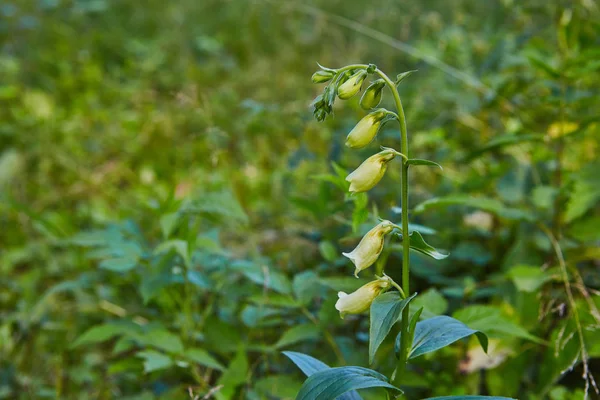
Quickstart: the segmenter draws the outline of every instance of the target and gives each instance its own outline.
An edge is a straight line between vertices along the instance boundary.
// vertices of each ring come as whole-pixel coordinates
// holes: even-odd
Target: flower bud
[[[378,258],[384,246],[384,236],[392,231],[397,226],[390,221],[384,220],[369,231],[361,240],[355,249],[350,253],[341,253],[355,264],[355,268],[354,274],[357,278],[359,272],[371,266]]]
[[[346,314],[358,314],[368,310],[374,299],[385,289],[389,288],[391,284],[387,275],[364,285],[352,293],[348,294],[340,291],[338,294],[338,300],[335,305],[336,308],[340,313],[342,320]]]
[[[369,144],[376,136],[381,125],[382,120],[387,115],[386,111],[381,109],[370,113],[361,119],[348,135],[346,139],[346,146],[353,148],[362,148]]]
[[[360,70],[354,74],[347,80],[339,86],[338,91],[338,97],[343,100],[349,99],[355,95],[359,92],[361,87],[364,80],[367,76],[367,72],[364,70]]]
[[[332,77],[336,74],[332,71],[319,70],[314,73],[311,78],[313,83],[323,83],[327,82],[332,79]]]
[[[385,148],[380,152],[368,158],[356,169],[346,177],[346,181],[350,182],[349,192],[356,193],[365,192],[377,185],[384,175],[386,171],[388,162],[395,158],[399,153],[393,149]]]
[[[384,79],[379,79],[371,84],[365,91],[362,96],[360,100],[360,105],[363,109],[368,110],[372,109],[378,106],[381,101],[383,88],[385,85]]]

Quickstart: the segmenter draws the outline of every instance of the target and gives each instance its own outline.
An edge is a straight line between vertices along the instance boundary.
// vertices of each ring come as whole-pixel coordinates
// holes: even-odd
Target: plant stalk
[[[384,73],[377,68],[376,72],[386,83],[390,89],[393,95],[399,119],[401,135],[401,152],[407,158],[402,160],[401,199],[401,216],[403,237],[402,288],[406,296],[410,296],[410,288],[409,284],[410,272],[410,240],[408,222],[408,165],[405,160],[409,158],[408,140],[408,136],[405,116],[401,100],[395,83]],[[393,383],[398,386],[402,380],[406,366],[411,343],[408,343],[409,335],[409,304],[407,304],[402,313],[401,326],[401,335],[400,352]]]

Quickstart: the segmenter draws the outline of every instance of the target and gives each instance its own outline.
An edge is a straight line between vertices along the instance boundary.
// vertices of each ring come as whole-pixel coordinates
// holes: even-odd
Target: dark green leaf
[[[426,400],[517,400],[511,398],[496,396],[490,396],[468,395],[460,395],[458,396],[445,396],[423,399]]]
[[[435,351],[466,337],[475,334],[484,350],[487,351],[487,346],[488,340],[486,335],[479,331],[471,329],[461,322],[448,316],[438,316],[416,323],[414,340],[409,355],[409,360],[424,354]]]
[[[441,260],[447,258],[449,254],[444,254],[440,252],[425,242],[422,236],[418,231],[413,231],[415,232],[410,233],[410,248],[421,253],[429,256],[437,260]]]
[[[372,364],[377,350],[390,331],[392,327],[398,320],[404,307],[416,296],[416,293],[406,299],[402,299],[397,291],[385,293],[377,297],[370,306],[370,330],[369,353],[369,363]]]
[[[324,363],[319,360],[305,354],[289,351],[284,351],[283,354],[285,355],[296,364],[305,375],[309,377],[313,375],[318,372],[324,371],[330,369],[330,367]],[[353,391],[350,391],[338,397],[337,400],[362,400],[361,396],[357,392]]]
[[[330,400],[350,391],[359,389],[379,387],[391,389],[401,393],[402,391],[389,383],[385,376],[375,371],[360,367],[339,367],[317,372],[309,377],[304,383],[295,400]]]

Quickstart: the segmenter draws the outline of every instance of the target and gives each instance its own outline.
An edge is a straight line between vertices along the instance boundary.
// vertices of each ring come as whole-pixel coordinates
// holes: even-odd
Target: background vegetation
[[[383,184],[366,196],[346,197],[335,186],[374,149],[346,153],[342,138],[362,114],[355,99],[325,123],[314,122],[308,105],[320,89],[309,82],[317,62],[333,68],[355,62],[372,62],[391,73],[419,69],[399,87],[407,112],[412,155],[442,163],[444,174],[425,168],[412,175],[411,221],[418,222],[432,244],[450,250],[450,258],[435,263],[413,254],[414,287],[425,316],[449,314],[475,328],[492,324],[485,332],[493,339],[488,359],[469,341],[413,363],[408,398],[448,394],[488,394],[530,399],[575,400],[595,391],[589,373],[600,370],[599,210],[600,11],[595,1],[372,1],[315,0],[310,2],[224,1],[8,0],[0,6],[0,398],[133,399],[173,398],[262,399],[294,398],[304,377],[280,350],[303,351],[331,365],[367,365],[367,317],[340,319],[334,307],[337,290],[353,290],[369,279],[348,278],[353,267],[342,256],[379,217],[398,220],[399,193],[390,182],[399,180],[399,170],[390,169]],[[384,342],[373,367],[387,372],[394,366],[393,343]],[[400,255],[394,247],[383,259],[395,279],[400,275]],[[385,143],[400,148],[396,131],[384,130]]]

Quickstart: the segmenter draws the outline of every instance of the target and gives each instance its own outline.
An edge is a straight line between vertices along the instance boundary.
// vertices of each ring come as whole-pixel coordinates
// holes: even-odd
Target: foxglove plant
[[[407,363],[416,357],[432,352],[474,334],[483,348],[487,350],[487,336],[481,332],[469,328],[461,322],[448,316],[441,316],[420,320],[422,307],[410,315],[410,303],[417,295],[410,292],[410,249],[437,259],[448,257],[426,243],[420,233],[409,229],[408,177],[409,167],[419,165],[442,167],[432,161],[409,157],[408,135],[404,111],[397,86],[414,71],[399,74],[394,81],[373,64],[353,64],[336,69],[322,67],[311,76],[314,83],[327,83],[323,93],[313,101],[314,115],[318,121],[322,121],[333,112],[333,106],[336,99],[347,100],[358,94],[367,78],[371,76],[377,77],[365,90],[360,100],[361,107],[370,112],[359,121],[346,138],[346,146],[355,149],[366,147],[375,139],[379,130],[385,123],[393,121],[400,125],[401,151],[382,146],[379,152],[369,157],[346,177],[351,193],[367,192],[378,184],[395,158],[401,160],[401,221],[400,226],[384,219],[367,233],[350,253],[343,253],[355,266],[354,276],[375,264],[383,250],[386,235],[392,234],[402,239],[402,280],[400,285],[382,271],[380,276],[349,294],[340,291],[335,306],[342,318],[348,314],[361,314],[370,309],[370,328],[369,361],[372,365],[376,351],[398,321],[401,325],[395,341],[396,366],[388,377],[376,371],[361,367],[343,367],[331,368],[320,361],[305,354],[290,352],[284,352],[308,377],[297,396],[297,400],[361,399],[355,390],[376,387],[386,388],[387,398],[403,396],[403,392],[400,388],[406,381]],[[385,87],[391,92],[396,108],[395,112],[379,107]],[[450,396],[443,399],[479,399],[485,396]]]

